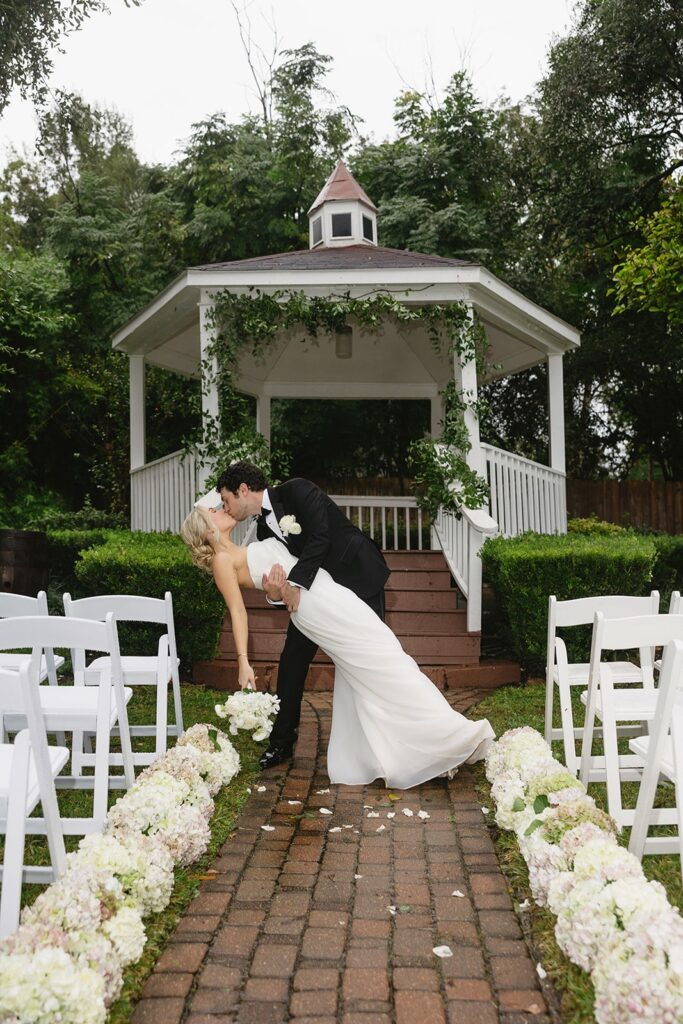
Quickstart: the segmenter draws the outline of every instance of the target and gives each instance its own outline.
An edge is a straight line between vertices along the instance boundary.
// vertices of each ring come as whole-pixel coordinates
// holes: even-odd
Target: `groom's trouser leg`
[[[309,667],[317,650],[317,645],[303,634],[290,621],[284,646],[279,662],[277,684],[277,695],[280,700],[280,708],[270,738],[270,746],[287,747],[293,745],[296,740],[300,717],[302,696]]]
[[[290,622],[278,669],[277,694],[280,700],[280,710],[276,718],[270,738],[270,746],[288,747],[295,743],[300,719],[302,698],[308,670],[317,650],[317,645],[306,637]],[[385,610],[385,594],[383,589],[364,601],[384,622]]]

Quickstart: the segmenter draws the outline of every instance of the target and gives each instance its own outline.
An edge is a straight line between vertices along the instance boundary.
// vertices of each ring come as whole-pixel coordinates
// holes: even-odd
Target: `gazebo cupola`
[[[356,245],[377,246],[377,209],[340,159],[309,211],[309,249]]]

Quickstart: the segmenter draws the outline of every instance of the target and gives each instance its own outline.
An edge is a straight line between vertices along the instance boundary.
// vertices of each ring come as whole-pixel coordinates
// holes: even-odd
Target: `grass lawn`
[[[175,868],[175,883],[170,903],[162,913],[145,919],[147,941],[141,960],[124,970],[124,986],[120,997],[110,1010],[108,1020],[114,1024],[122,1024],[129,1021],[143,984],[149,974],[185,909],[197,893],[209,867],[232,832],[239,813],[248,796],[248,789],[259,775],[258,757],[266,744],[255,744],[249,735],[240,734],[230,738],[241,756],[241,771],[231,784],[221,790],[215,797],[215,811],[210,823],[212,836],[208,850],[199,861],[187,868]],[[214,704],[226,700],[225,692],[210,690],[200,686],[184,685],[182,689],[184,724],[186,728],[198,722],[217,724],[227,732],[226,723],[218,721],[214,711]],[[130,724],[142,724],[155,720],[155,690],[151,687],[137,687],[128,708]],[[74,791],[60,790],[58,794],[61,813],[66,816],[85,816],[91,814],[92,796],[90,791]],[[43,837],[27,837],[25,862],[35,864],[49,864],[47,844]],[[26,905],[35,899],[41,887],[34,885],[24,885],[21,902]],[[135,749],[153,749],[153,740],[133,739]],[[77,849],[80,837],[65,837],[66,850]],[[110,790],[110,805],[114,803],[124,792]],[[169,720],[173,721],[172,701],[169,697]]]
[[[563,1020],[568,1024],[590,1024],[594,1023],[593,1004],[593,989],[588,974],[570,962],[557,946],[554,935],[555,916],[534,904],[530,891],[526,864],[519,850],[514,833],[499,831],[492,821],[502,870],[506,873],[517,904],[529,899],[530,905],[522,914],[522,920],[540,961],[551,977],[560,996]],[[502,687],[470,711],[471,717],[487,717],[498,736],[508,729],[529,725],[544,734],[545,680],[532,680],[524,687]],[[683,891],[679,856],[644,857],[643,868],[648,879],[656,879],[664,885],[672,904],[683,909]],[[637,796],[637,783],[622,786],[624,806],[634,808]],[[601,808],[607,810],[605,785],[591,784],[589,791]],[[659,787],[657,804],[673,805],[673,786],[664,785]],[[490,788],[481,766],[480,770],[480,788],[484,801],[493,806],[489,796]],[[576,686],[574,711],[575,723],[583,720],[584,709]],[[553,755],[563,762],[562,743],[553,743]],[[624,829],[619,842],[624,846],[628,845],[629,829]]]

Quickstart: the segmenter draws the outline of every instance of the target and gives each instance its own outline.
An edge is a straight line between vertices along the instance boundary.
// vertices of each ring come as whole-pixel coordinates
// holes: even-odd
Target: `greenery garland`
[[[387,292],[376,292],[360,299],[347,294],[325,297],[309,296],[300,291],[282,290],[266,293],[252,287],[248,292],[239,294],[223,291],[216,294],[207,321],[214,337],[202,365],[203,387],[217,386],[219,398],[219,417],[204,420],[201,447],[203,462],[216,466],[244,457],[270,471],[268,445],[247,419],[246,406],[235,384],[235,369],[241,351],[248,346],[255,359],[261,357],[283,332],[294,327],[303,328],[305,338],[314,339],[345,329],[351,320],[363,333],[379,334],[388,318],[400,327],[423,323],[435,352],[447,351],[465,361],[473,359],[481,366],[486,348],[485,334],[464,303],[409,305]],[[473,407],[451,381],[444,393],[444,429],[442,439],[425,438],[412,444],[410,451],[418,505],[434,516],[440,507],[450,514],[459,515],[461,506],[480,508],[489,495],[486,481],[467,465],[466,455],[471,446],[464,417],[465,409]],[[221,424],[230,421],[234,425],[228,436],[221,428]]]

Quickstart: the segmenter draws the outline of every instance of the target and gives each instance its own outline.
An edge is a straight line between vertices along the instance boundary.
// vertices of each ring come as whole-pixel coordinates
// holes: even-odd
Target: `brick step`
[[[392,572],[386,584],[386,590],[448,590],[452,589],[451,583],[452,579],[448,569],[435,569],[427,571],[420,569],[413,570],[407,569],[400,569]]]
[[[440,585],[436,587],[426,588],[422,586],[413,587],[409,586],[394,588],[391,584],[391,576],[386,591],[386,610],[407,611],[450,611],[466,606],[465,599],[456,587]],[[270,608],[262,591],[244,590],[242,592],[246,609],[258,611],[264,608]]]
[[[434,664],[464,664],[477,662],[479,653],[480,639],[479,634],[455,635],[402,635],[401,642],[403,649],[420,663],[424,662]],[[284,642],[284,633],[280,631],[250,633],[247,649],[251,660],[264,662],[279,658]],[[231,631],[226,631],[220,636],[218,658],[222,660],[235,660],[236,650]],[[314,662],[329,662],[328,657],[319,651]]]
[[[445,560],[442,551],[396,551],[382,551],[387,563],[391,570],[402,569],[420,570],[442,569],[446,567]]]
[[[386,623],[398,637],[422,634],[444,635],[457,637],[467,633],[466,610],[452,607],[444,611],[427,611],[422,608],[413,610],[387,611]],[[249,631],[259,635],[264,632],[285,633],[289,624],[289,615],[283,610],[266,606],[256,609],[251,609],[249,615]],[[222,628],[222,635],[231,635],[231,625],[229,619],[224,621]]]
[[[421,669],[440,690],[474,687],[495,689],[500,686],[519,683],[520,666],[512,661],[492,660],[479,663],[450,666],[428,664],[422,665]],[[237,689],[237,669],[235,663],[219,660],[195,663],[194,678],[196,682],[221,690],[232,691]],[[331,664],[313,664],[309,671],[306,683],[306,691],[333,691],[334,671]],[[259,689],[276,690],[278,669],[275,663],[259,662],[254,665]]]

